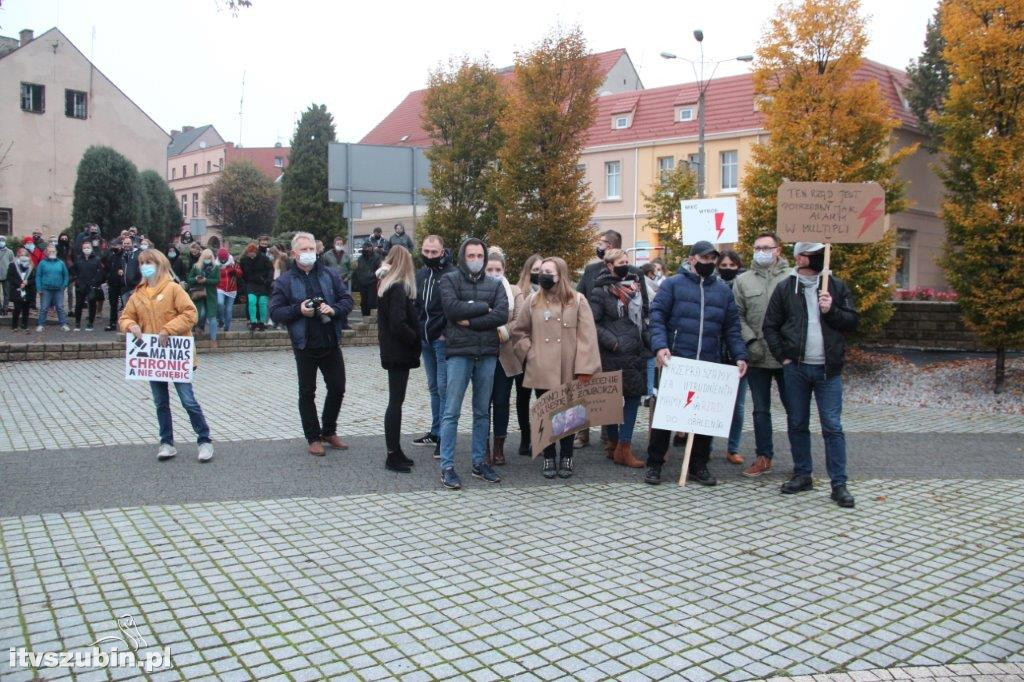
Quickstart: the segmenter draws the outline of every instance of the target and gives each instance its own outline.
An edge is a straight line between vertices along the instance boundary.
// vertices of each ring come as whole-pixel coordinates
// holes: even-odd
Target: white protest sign
[[[668,365],[662,369],[652,427],[663,430],[723,437],[728,437],[731,425],[739,382],[739,372],[737,366],[672,357]]]
[[[717,244],[739,242],[736,197],[725,198],[682,200],[681,205],[683,244],[690,245],[702,240]]]
[[[138,339],[129,332],[126,336],[125,375],[126,380],[158,381],[180,383],[193,383],[195,344],[194,338],[189,336],[169,336],[167,346],[159,346],[159,335],[144,333]]]

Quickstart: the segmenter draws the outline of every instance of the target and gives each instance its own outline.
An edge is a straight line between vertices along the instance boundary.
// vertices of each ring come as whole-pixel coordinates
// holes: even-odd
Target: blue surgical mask
[[[157,269],[155,264],[145,263],[140,266],[140,273],[143,278],[150,279],[154,277],[156,273]]]
[[[502,279],[502,275],[496,275],[488,274],[487,277],[492,280],[500,283]]]
[[[483,258],[478,260],[466,260],[467,267],[471,273],[478,273],[483,269],[485,264]]]
[[[317,259],[317,256],[315,252],[303,252],[299,254],[298,260],[300,264],[307,266],[311,266],[315,264]]]
[[[773,264],[775,257],[771,252],[755,251],[753,255],[753,260],[756,265],[764,267]]]

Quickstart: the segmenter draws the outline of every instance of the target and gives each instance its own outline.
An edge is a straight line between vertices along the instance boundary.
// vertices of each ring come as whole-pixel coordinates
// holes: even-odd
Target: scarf
[[[642,301],[641,297],[637,295],[639,292],[639,284],[635,281],[622,280],[608,285],[608,291],[618,299],[620,314],[624,309],[627,316],[642,332],[643,328],[643,318]]]

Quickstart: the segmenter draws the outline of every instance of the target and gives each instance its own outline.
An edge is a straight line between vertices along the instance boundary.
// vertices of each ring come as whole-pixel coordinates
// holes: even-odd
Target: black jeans
[[[389,454],[400,451],[401,447],[400,443],[402,412],[410,371],[407,367],[400,369],[388,369],[388,392],[389,398],[384,420],[386,447]]]
[[[337,434],[337,421],[345,390],[345,371],[343,358],[339,347],[335,346],[327,348],[306,349],[302,350],[294,349],[299,385],[299,399],[298,406],[304,435],[309,443]],[[321,421],[317,418],[315,401],[317,370],[323,375],[327,390]]]
[[[378,304],[377,299],[377,288],[376,284],[372,284],[359,287],[360,295],[360,307],[362,316],[367,317],[372,310],[376,309]]]
[[[122,292],[122,288],[108,284],[109,325],[110,326],[116,328],[117,324],[120,305],[120,297]]]
[[[647,464],[661,466],[664,462],[665,456],[672,438],[672,432],[660,429],[651,429],[647,453]],[[706,466],[709,461],[712,441],[712,436],[694,434],[694,440],[691,452],[689,471],[694,472]]]
[[[88,311],[87,326],[92,327],[95,322],[97,301],[91,289],[83,287],[76,287],[77,300],[75,306],[75,324],[76,328],[80,327],[83,308],[87,307]]]
[[[20,316],[22,329],[27,329],[30,306],[30,301],[14,301],[13,304],[12,329],[17,329]]]
[[[562,458],[573,456],[573,445],[576,434],[570,434],[558,440],[559,448],[559,453]],[[546,458],[554,458],[556,454],[556,449],[553,443],[544,448],[543,455]],[[534,389],[538,398],[548,391],[545,389]]]

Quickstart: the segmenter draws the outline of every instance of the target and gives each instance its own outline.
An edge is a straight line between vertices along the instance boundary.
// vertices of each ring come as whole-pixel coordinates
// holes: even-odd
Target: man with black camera
[[[287,326],[295,357],[299,384],[299,412],[310,455],[321,456],[325,455],[324,442],[334,449],[343,450],[349,448],[337,435],[337,421],[345,389],[344,363],[340,347],[341,331],[355,302],[336,271],[320,263],[317,257],[315,237],[311,233],[299,232],[291,240],[293,265],[274,282],[269,305],[270,318],[276,323]],[[315,402],[316,374],[319,369],[328,388],[321,419],[317,418]]]

